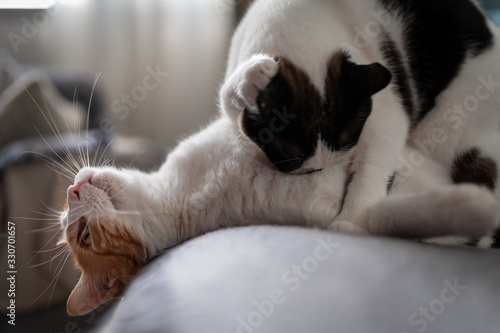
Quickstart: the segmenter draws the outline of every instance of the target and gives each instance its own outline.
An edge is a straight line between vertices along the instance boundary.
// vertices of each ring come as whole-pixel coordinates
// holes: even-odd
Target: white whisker
[[[87,154],[86,166],[90,167],[89,146],[89,128],[90,110],[92,102],[93,96],[96,86],[96,85],[101,74],[102,73],[98,73],[95,77],[94,83],[91,92],[87,111],[86,124],[86,135],[87,139],[86,148],[86,156]]]
[[[52,263],[54,259],[55,259],[64,253],[66,250],[65,248],[59,249],[61,248],[55,248],[60,250],[53,256],[48,260],[44,262],[30,266],[26,267],[30,269],[35,268],[44,265],[48,263]],[[50,249],[52,250],[44,251],[37,251],[37,253],[35,254],[45,253],[56,250],[54,249]]]
[[[80,167],[73,155],[72,155],[70,150],[63,139],[62,135],[59,128],[58,128],[57,124],[52,115],[49,111],[47,104],[46,105],[45,95],[43,95],[43,98],[44,104],[47,110],[47,112],[50,118],[50,121],[48,120],[46,115],[42,112],[43,115],[48,123],[54,134],[57,139],[60,143],[66,156],[70,161],[76,168],[79,171]],[[67,118],[63,117],[70,134],[71,134],[71,132],[66,119]]]
[[[50,116],[52,120],[52,124],[51,122],[48,118],[47,116],[38,103],[25,86],[24,88],[25,90],[28,94],[45,119],[58,140],[60,142],[64,145],[65,144],[61,142],[61,137],[57,135],[58,131],[54,130],[54,126],[56,126],[55,122],[52,116]],[[54,149],[49,145],[47,141],[35,125],[33,125],[35,129],[40,136],[54,154],[62,161],[71,169],[72,169],[70,165],[63,159],[61,157],[58,153],[56,153]]]
[[[28,308],[36,302],[53,284],[54,286],[54,287],[51,293],[51,295],[49,299],[49,304],[52,297],[55,286],[64,266],[65,265],[67,260],[71,254],[68,250],[66,257],[64,258],[66,259],[61,259],[60,263],[63,262],[63,264],[61,265],[59,263],[58,267],[61,266],[61,269],[59,271],[54,277],[48,285],[41,293],[38,297],[31,302],[26,308]]]
[[[107,150],[110,146],[112,144],[113,140],[110,140],[110,141],[106,146],[102,153],[101,152],[101,156],[99,158],[97,166],[99,166],[106,165],[107,161],[111,161],[108,159],[106,159],[101,165],[101,160],[104,156]]]
[[[38,233],[54,229],[55,228],[59,228],[59,226],[60,226],[58,222],[54,223],[52,223],[52,225],[42,228],[32,230],[25,232],[28,234],[34,233]]]

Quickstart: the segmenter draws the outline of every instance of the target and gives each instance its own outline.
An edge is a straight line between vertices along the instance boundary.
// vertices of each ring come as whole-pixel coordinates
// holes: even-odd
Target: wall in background
[[[165,146],[172,146],[185,134],[194,131],[216,114],[216,103],[217,91],[224,74],[227,50],[235,8],[228,0],[207,1],[203,0],[51,0],[55,5],[43,15],[41,10],[0,10],[0,47],[7,49],[18,62],[49,66],[77,68],[90,77],[100,73],[97,87],[102,90],[107,98],[110,116],[120,133],[150,138]],[[26,39],[12,43],[12,38],[6,38],[9,32]]]

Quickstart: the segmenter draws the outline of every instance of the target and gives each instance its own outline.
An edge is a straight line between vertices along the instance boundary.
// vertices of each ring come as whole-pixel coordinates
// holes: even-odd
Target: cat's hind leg
[[[277,74],[279,69],[279,62],[267,55],[259,54],[253,56],[248,60],[239,65],[235,71],[230,75],[221,88],[220,93],[220,101],[221,111],[231,118],[236,119],[246,107],[251,106],[255,103],[260,90],[263,90]]]
[[[499,204],[492,192],[487,188],[471,184],[461,184],[438,187],[412,194],[393,194],[372,208],[368,227],[371,233],[380,235],[415,238],[426,238],[452,235],[456,236],[477,237],[489,234],[498,228],[499,214]]]
[[[403,154],[394,183],[389,195],[371,209],[368,227],[370,233],[380,235],[415,238],[424,238],[446,236],[452,235],[456,236],[475,237],[487,235],[497,229],[500,218],[500,203],[491,190],[485,186],[470,183],[454,184],[448,168],[423,155],[419,150],[406,147]],[[406,161],[419,160],[419,166],[413,166]]]

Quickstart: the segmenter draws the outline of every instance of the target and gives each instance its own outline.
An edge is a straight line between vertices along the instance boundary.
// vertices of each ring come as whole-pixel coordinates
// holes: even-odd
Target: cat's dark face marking
[[[332,56],[328,64],[327,76],[325,80],[325,101],[313,85],[306,73],[285,58],[279,58],[280,68],[278,73],[267,87],[258,94],[255,108],[245,108],[242,120],[242,129],[266,154],[269,159],[281,171],[292,172],[301,168],[305,162],[315,154],[320,139],[331,151],[345,151],[356,144],[366,121],[371,112],[372,105],[371,96],[386,87],[392,78],[390,72],[380,64],[362,65],[353,64],[345,52],[338,52]],[[303,170],[308,173],[313,170]]]
[[[454,183],[473,183],[486,186],[493,191],[495,188],[498,176],[498,169],[495,161],[487,157],[480,156],[480,152],[478,148],[474,148],[460,155],[454,162],[452,170],[452,176]]]
[[[250,138],[265,152],[268,157],[281,171],[290,172],[300,168],[303,162],[314,154],[318,137],[318,124],[322,116],[323,103],[320,94],[311,83],[306,73],[284,58],[280,58],[280,70],[267,87],[259,93],[256,103],[258,108],[257,112],[245,108],[243,118],[243,129]]]
[[[435,105],[436,99],[458,74],[468,55],[476,56],[488,50],[493,45],[493,36],[488,27],[485,17],[470,0],[444,0],[440,1],[424,0],[379,0],[394,17],[399,16],[405,27],[403,36],[409,60],[409,70],[415,82],[419,105],[417,119],[422,119]]]

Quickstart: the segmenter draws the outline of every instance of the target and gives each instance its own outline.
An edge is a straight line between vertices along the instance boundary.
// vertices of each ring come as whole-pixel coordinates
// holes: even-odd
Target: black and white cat
[[[281,224],[309,226],[334,230],[420,238],[451,235],[474,237],[492,232],[498,225],[499,203],[492,191],[496,191],[496,172],[500,154],[494,148],[500,137],[496,89],[498,74],[494,71],[498,31],[483,15],[474,3],[464,0],[444,2],[438,7],[434,1],[350,1],[258,0],[251,8],[234,35],[225,82],[221,89],[221,116],[207,127],[179,144],[158,171],[151,173],[108,167],[82,167],[68,190],[68,209],[61,214],[61,225],[64,231],[61,243],[67,244],[83,273],[67,304],[69,314],[82,314],[119,295],[148,259],[185,240],[215,229],[248,224]],[[478,91],[483,98],[475,111],[463,115],[447,108]],[[379,35],[365,39],[365,45],[356,45],[357,30],[376,24],[380,26]],[[435,150],[424,152],[418,142],[426,143],[430,134]],[[449,26],[434,26],[445,11]],[[423,12],[432,20],[424,25],[419,20]],[[481,83],[489,84],[481,89],[474,89]]]
[[[370,208],[386,196],[388,184],[408,178],[407,174],[428,160],[439,164],[425,178],[404,190],[415,193],[422,190],[439,187],[441,191],[453,191],[453,187],[442,186],[443,178],[449,183],[475,183],[486,187],[500,196],[496,185],[500,152],[500,99],[497,91],[500,86],[498,27],[491,23],[474,1],[399,1],[395,0],[335,1],[261,1],[256,2],[242,22],[233,40],[226,84],[222,88],[221,98],[224,111],[238,123],[246,135],[259,145],[276,167],[282,171],[300,174],[322,169],[327,165],[349,159],[348,175],[350,181],[342,209],[332,226],[333,230],[363,232],[369,229]],[[442,206],[443,211],[454,208]]]

